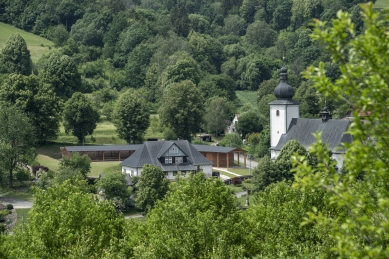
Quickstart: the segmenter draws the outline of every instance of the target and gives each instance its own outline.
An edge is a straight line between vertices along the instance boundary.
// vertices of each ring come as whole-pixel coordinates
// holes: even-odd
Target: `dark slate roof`
[[[173,141],[147,141],[140,147],[129,157],[119,165],[126,166],[136,168],[140,168],[147,164],[152,164],[161,167],[165,171],[176,171],[178,167],[174,164],[166,165],[162,165],[157,158],[160,153],[165,153],[171,145],[175,144],[178,148],[188,156],[188,162],[179,164],[178,169],[183,171],[190,170],[195,170],[198,165],[212,165],[213,163],[207,159],[192,145],[188,141],[184,140],[177,140]]]
[[[130,145],[110,145],[90,146],[67,146],[65,147],[67,151],[72,152],[84,152],[103,151],[133,151],[137,150],[140,146],[143,146],[140,144],[134,144]]]
[[[351,122],[347,120],[333,120],[331,119],[323,123],[321,119],[315,119],[293,118],[288,129],[287,133],[282,135],[277,145],[273,150],[281,150],[286,143],[291,140],[297,140],[300,144],[306,148],[310,147],[316,140],[313,134],[319,131],[322,132],[322,141],[327,144],[332,151],[336,153],[344,153],[345,149],[341,147],[341,143],[352,143],[352,136],[348,134],[345,134]]]
[[[197,150],[200,152],[208,152],[225,153],[229,153],[229,152],[234,150],[237,149],[233,147],[229,147],[215,146],[203,145],[193,144],[192,146]]]

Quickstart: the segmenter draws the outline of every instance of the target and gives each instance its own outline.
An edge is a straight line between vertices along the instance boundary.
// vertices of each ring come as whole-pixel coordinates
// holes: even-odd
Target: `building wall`
[[[141,176],[142,168],[133,168],[125,166],[122,166],[122,173],[125,173],[129,175],[130,177],[135,176]],[[203,171],[207,176],[211,176],[212,174],[212,165],[203,165],[201,167]],[[165,172],[166,179],[173,180],[176,178],[177,172],[176,174],[173,172]],[[180,176],[187,177],[190,173],[189,171],[184,174],[182,172],[178,172],[182,175]]]
[[[292,119],[295,118],[299,118],[299,105],[279,105],[273,104],[275,105],[270,105],[270,117],[271,143],[271,147],[275,147],[278,143],[281,136],[286,133]],[[278,110],[278,115],[277,113]]]

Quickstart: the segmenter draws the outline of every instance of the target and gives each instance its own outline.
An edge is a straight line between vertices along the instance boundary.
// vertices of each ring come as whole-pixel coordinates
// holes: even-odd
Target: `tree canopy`
[[[29,119],[18,107],[12,106],[0,106],[0,167],[3,174],[7,176],[9,188],[13,188],[13,184],[14,172],[17,167],[25,165],[33,158],[35,154],[34,149],[36,140],[35,135],[35,130],[32,123]]]
[[[0,58],[0,63],[2,63],[0,66],[4,72],[9,73],[13,73],[25,75],[27,76],[31,74],[32,70],[32,63],[30,55],[30,52],[27,47],[25,40],[18,34],[13,34],[7,41],[4,47],[2,48]]]
[[[162,104],[159,110],[160,118],[162,123],[170,126],[174,132],[179,138],[191,141],[193,135],[200,127],[200,125],[204,112],[203,102],[201,93],[197,87],[190,81],[187,80],[171,84],[165,91],[163,97]]]
[[[99,119],[99,115],[93,106],[89,99],[82,94],[77,92],[73,94],[73,95],[65,104],[63,112],[65,132],[70,132],[76,137],[81,144],[89,133],[91,135],[96,127],[96,124]]]
[[[130,89],[120,97],[120,99],[116,102],[115,107],[113,113],[113,120],[117,131],[120,138],[125,139],[127,143],[134,143],[141,142],[143,136],[148,128],[150,124],[150,118],[149,108],[147,104],[145,99],[140,92]]]

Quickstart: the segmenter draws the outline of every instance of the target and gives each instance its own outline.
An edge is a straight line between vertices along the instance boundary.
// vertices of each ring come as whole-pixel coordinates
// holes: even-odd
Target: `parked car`
[[[212,173],[212,177],[218,177],[219,178],[220,177],[220,173],[217,171],[213,171]]]

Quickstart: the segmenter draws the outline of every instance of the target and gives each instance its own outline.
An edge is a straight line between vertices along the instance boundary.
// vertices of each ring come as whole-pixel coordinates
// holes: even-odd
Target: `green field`
[[[374,8],[379,8],[377,9],[385,8],[389,6],[389,0],[377,0],[375,4],[374,3]]]
[[[46,39],[36,35],[24,31],[13,26],[2,23],[0,23],[0,49],[2,49],[10,36],[13,34],[17,34],[18,33],[23,37],[26,42],[31,54],[31,58],[34,63],[38,61],[41,56],[45,53],[49,51],[49,46],[53,46],[55,44],[54,43]]]
[[[16,227],[24,223],[24,224],[28,222],[29,214],[28,214],[30,210],[29,208],[27,209],[15,209],[18,216],[16,225],[14,226]]]
[[[253,107],[257,107],[257,92],[255,91],[235,91],[238,98],[238,108],[242,107],[245,103],[249,103],[252,104]]]
[[[20,189],[9,189],[9,188],[4,186],[0,186],[0,196],[5,196],[11,198],[19,199],[25,201],[33,202],[35,201],[35,197],[33,197],[33,193],[26,188]]]

